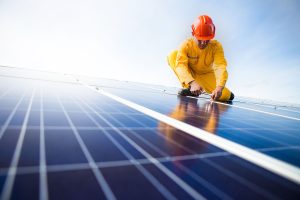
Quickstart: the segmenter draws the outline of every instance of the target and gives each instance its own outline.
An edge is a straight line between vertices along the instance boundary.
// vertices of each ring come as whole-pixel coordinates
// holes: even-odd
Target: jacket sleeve
[[[226,67],[227,67],[227,63],[225,57],[224,58],[224,53],[222,45],[219,43],[217,43],[214,55],[214,60],[213,67],[216,78],[216,85],[218,86],[222,86],[224,87],[228,78],[228,73]]]
[[[188,87],[188,85],[191,81],[195,80],[194,79],[188,66],[188,58],[187,54],[189,46],[188,41],[185,41],[180,47],[177,54],[175,66],[175,71],[180,81],[183,86]]]

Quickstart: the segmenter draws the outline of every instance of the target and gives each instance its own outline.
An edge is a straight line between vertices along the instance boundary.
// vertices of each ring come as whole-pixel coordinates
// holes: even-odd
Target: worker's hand
[[[212,100],[217,100],[221,97],[223,89],[225,88],[221,86],[217,86],[215,90],[212,92],[211,97]]]
[[[202,88],[196,81],[192,81],[190,84],[190,90],[192,94],[197,95],[201,95],[203,93],[203,89]]]

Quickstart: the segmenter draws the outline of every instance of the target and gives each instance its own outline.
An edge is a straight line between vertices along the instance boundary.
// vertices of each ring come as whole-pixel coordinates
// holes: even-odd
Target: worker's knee
[[[228,89],[225,87],[222,92],[222,94],[220,98],[217,100],[222,101],[228,101],[233,99],[234,97],[233,93]]]

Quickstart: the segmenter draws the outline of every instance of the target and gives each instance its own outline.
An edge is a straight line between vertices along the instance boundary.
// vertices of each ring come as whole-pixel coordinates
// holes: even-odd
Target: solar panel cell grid
[[[299,185],[254,164],[173,127],[169,124],[153,118],[101,94],[94,92],[79,84],[56,83],[64,79],[58,77],[55,82],[30,79],[10,78],[0,78],[3,83],[13,83],[6,87],[0,87],[0,121],[1,125],[0,140],[0,199],[114,199],[229,199],[257,199],[262,198],[275,199],[279,198],[296,199],[300,196]],[[298,130],[300,126],[298,121],[220,104],[211,103],[204,99],[177,98],[162,91],[160,87],[144,85],[138,87],[136,83],[125,84],[114,81],[105,81],[109,84],[113,82],[116,87],[134,87],[126,91],[113,88],[106,88],[107,91],[173,118],[207,131],[213,134],[299,167],[300,136]],[[38,76],[41,80],[43,73],[36,72],[31,78]],[[90,83],[99,83],[91,79]],[[27,71],[26,76],[31,77]]]
[[[0,136],[0,156],[1,160],[0,165],[1,168],[9,168],[11,160],[12,157],[17,143],[17,140],[20,134],[20,129],[10,130],[12,129],[6,129],[3,134],[1,138]]]
[[[127,160],[126,156],[122,153],[114,143],[108,138],[104,132],[96,130],[86,130],[84,131],[79,131],[80,134],[83,140],[84,141],[96,162],[105,162],[114,161]]]
[[[40,134],[39,130],[33,130],[27,129],[26,131],[20,156],[18,166],[22,167],[39,165],[39,146]]]
[[[14,187],[12,193],[11,199],[38,199],[39,191],[39,175],[37,174],[24,174],[20,175],[17,175],[15,180]]]
[[[48,173],[48,178],[49,198],[52,199],[105,199],[105,196],[91,170],[76,170],[60,172],[52,172]]]

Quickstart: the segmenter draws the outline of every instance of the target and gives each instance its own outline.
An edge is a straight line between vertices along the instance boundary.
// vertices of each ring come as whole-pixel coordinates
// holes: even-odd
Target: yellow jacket
[[[185,85],[194,80],[193,74],[203,74],[207,73],[214,72],[216,79],[216,86],[225,86],[228,76],[227,69],[226,71],[227,63],[224,54],[223,48],[221,44],[216,40],[211,40],[205,49],[200,49],[197,44],[197,40],[193,38],[189,38],[182,43],[178,51],[175,66],[175,70],[181,83]]]

